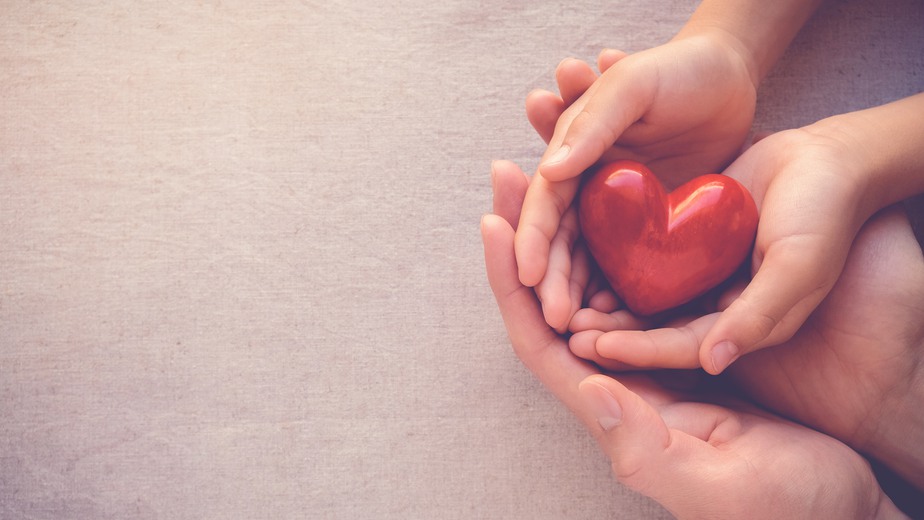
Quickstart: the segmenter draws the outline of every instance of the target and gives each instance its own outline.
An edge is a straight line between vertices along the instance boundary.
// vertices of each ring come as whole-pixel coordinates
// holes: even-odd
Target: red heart
[[[637,314],[648,315],[678,306],[699,296],[731,276],[751,251],[759,217],[753,199],[742,185],[730,177],[714,174],[697,177],[668,194],[660,182],[648,168],[634,161],[620,161],[599,166],[583,187],[579,199],[581,229],[591,253],[612,287],[630,310]]]

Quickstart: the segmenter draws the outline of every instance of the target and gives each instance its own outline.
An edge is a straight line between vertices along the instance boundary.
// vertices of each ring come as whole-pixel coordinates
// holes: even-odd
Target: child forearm
[[[856,167],[854,171],[862,175],[857,181],[863,191],[862,207],[858,209],[862,217],[867,218],[883,207],[924,192],[924,92],[901,100],[872,108],[831,117],[809,126],[807,130],[829,138],[841,141]]]
[[[705,33],[709,33],[730,37],[747,63],[755,87],[763,80],[802,27],[820,5],[822,0],[704,0],[678,35],[678,38]]]

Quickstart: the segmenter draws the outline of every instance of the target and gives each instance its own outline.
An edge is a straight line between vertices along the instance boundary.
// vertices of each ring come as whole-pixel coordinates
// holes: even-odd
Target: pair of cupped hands
[[[921,489],[924,478],[902,464],[893,439],[902,435],[903,416],[915,407],[904,398],[917,383],[924,339],[924,260],[905,214],[895,207],[879,211],[864,201],[856,144],[810,127],[769,135],[741,152],[751,129],[756,99],[755,77],[734,53],[688,38],[633,55],[606,49],[598,58],[599,77],[589,64],[573,59],[562,62],[556,74],[560,94],[536,90],[527,99],[527,118],[549,146],[532,180],[510,161],[495,161],[492,166],[493,212],[481,221],[488,276],[517,355],[586,424],[610,458],[618,480],[659,502],[678,517],[872,517],[899,514],[880,488],[863,454],[878,458]],[[647,164],[671,190],[694,175],[721,171],[749,188],[761,216],[749,276],[683,313],[640,318],[621,308],[582,244],[574,205],[581,173],[596,162],[627,158]]]

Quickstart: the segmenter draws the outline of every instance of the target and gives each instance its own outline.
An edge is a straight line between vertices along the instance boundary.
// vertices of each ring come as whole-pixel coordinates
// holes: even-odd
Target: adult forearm
[[[704,0],[677,36],[682,37],[705,33],[711,33],[728,37],[738,49],[748,65],[755,87],[764,79],[802,27],[817,9],[823,0]]]

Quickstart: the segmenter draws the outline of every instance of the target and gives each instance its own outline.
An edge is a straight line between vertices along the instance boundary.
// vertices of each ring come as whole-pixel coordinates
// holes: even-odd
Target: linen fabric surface
[[[105,2],[5,1],[0,6],[0,518],[434,518],[627,519],[671,517],[661,506],[615,483],[608,462],[582,426],[521,366],[512,351],[484,274],[478,219],[490,209],[489,161],[510,158],[532,172],[544,147],[524,117],[523,100],[532,88],[554,88],[554,67],[566,56],[592,60],[604,46],[635,52],[665,42],[682,26],[697,4],[682,0],[561,2],[233,0]],[[780,130],[913,94],[924,87],[924,4],[916,0],[831,2],[808,24],[761,89],[755,129]]]

